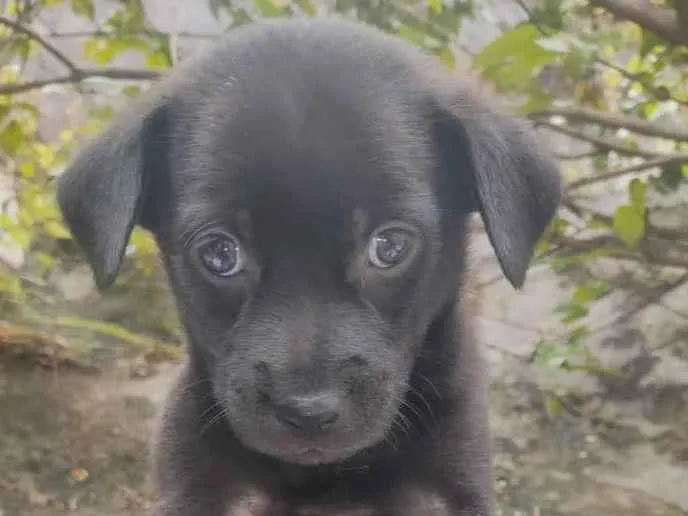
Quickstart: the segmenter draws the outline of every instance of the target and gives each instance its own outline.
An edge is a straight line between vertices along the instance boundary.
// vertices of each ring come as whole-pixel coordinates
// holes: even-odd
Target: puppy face
[[[407,92],[387,91],[384,85],[367,87],[380,103],[391,101],[403,111],[348,108],[360,104],[360,87],[333,92],[315,76],[283,97],[272,86],[262,89],[264,69],[259,77],[243,76],[249,85],[257,84],[245,109],[237,108],[222,117],[209,139],[204,130],[209,115],[202,114],[187,125],[191,137],[182,152],[190,168],[179,168],[180,183],[173,185],[179,211],[170,230],[174,243],[162,242],[179,299],[192,338],[206,358],[216,397],[224,405],[233,428],[244,442],[264,452],[299,462],[339,460],[382,439],[403,400],[416,349],[438,305],[434,297],[448,299],[460,264],[440,265],[443,250],[454,256],[458,241],[444,234],[436,193],[432,141],[413,128],[422,122],[410,107],[413,100]],[[241,92],[229,90],[228,101],[244,98]],[[279,81],[279,67],[270,81]],[[205,161],[201,175],[196,165]]]
[[[437,71],[410,48],[375,31],[341,21],[271,22],[237,30],[204,57],[179,69],[131,114],[121,117],[106,134],[86,148],[60,180],[59,200],[67,223],[89,257],[101,288],[114,281],[131,228],[137,223],[153,231],[159,243],[191,345],[192,360],[209,380],[222,417],[246,446],[290,462],[305,464],[338,462],[384,439],[404,402],[416,358],[423,349],[429,327],[455,304],[465,248],[465,224],[470,212],[480,211],[506,275],[517,287],[522,283],[534,244],[554,212],[559,194],[557,167],[538,153],[529,131],[490,110],[456,82],[431,80]]]

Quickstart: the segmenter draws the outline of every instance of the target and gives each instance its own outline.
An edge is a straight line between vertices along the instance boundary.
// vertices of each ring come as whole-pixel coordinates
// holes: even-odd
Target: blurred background
[[[53,198],[54,180],[84,139],[99,132],[117,110],[181,60],[188,59],[221,32],[265,17],[317,16],[334,12],[378,26],[438,56],[449,67],[474,72],[537,127],[544,144],[556,150],[568,183],[564,204],[541,244],[525,290],[517,294],[502,277],[478,219],[474,227],[481,338],[490,365],[496,484],[501,515],[688,515],[688,0],[677,0],[0,0],[0,516],[86,515],[99,516],[144,515],[150,503],[147,451],[156,412],[184,354],[183,340],[150,235],[136,231],[116,286],[98,294],[87,266],[61,221]]]

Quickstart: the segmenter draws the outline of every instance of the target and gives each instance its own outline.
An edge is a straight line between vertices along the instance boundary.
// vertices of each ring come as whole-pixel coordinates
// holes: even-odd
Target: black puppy
[[[267,22],[233,30],[213,50],[181,66],[76,158],[59,183],[59,201],[67,223],[90,260],[100,289],[115,279],[132,228],[137,224],[153,232],[159,244],[189,340],[189,359],[177,388],[171,395],[156,447],[157,516],[334,515],[447,516],[491,514],[491,487],[484,376],[475,342],[466,323],[463,292],[468,218],[479,211],[507,279],[517,288],[523,283],[534,245],[555,212],[561,194],[557,165],[538,149],[538,142],[525,126],[494,111],[464,84],[418,51],[376,30],[341,20]]]

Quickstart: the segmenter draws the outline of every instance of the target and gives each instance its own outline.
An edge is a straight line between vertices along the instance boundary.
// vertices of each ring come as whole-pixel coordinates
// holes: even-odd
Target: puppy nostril
[[[359,355],[356,355],[351,357],[347,360],[347,364],[352,366],[359,367],[365,366],[367,363],[366,359]]]
[[[317,394],[319,395],[297,396],[293,396],[285,399],[275,405],[275,414],[278,420],[290,427],[305,431],[322,431],[333,425],[339,419],[338,402],[337,397],[331,394]]]
[[[355,355],[348,358],[341,363],[339,367],[340,371],[349,371],[354,372],[367,365],[367,360],[359,355]]]

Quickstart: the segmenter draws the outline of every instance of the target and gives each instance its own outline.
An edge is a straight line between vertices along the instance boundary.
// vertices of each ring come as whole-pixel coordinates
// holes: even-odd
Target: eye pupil
[[[407,231],[400,228],[391,228],[379,232],[371,239],[369,255],[369,259],[374,266],[382,268],[388,268],[398,264],[406,258],[411,248],[412,235]]]
[[[380,261],[387,263],[395,263],[400,260],[403,256],[407,247],[405,239],[400,235],[389,232],[389,233],[382,235],[376,236],[377,254]]]
[[[214,274],[222,276],[228,276],[237,272],[240,267],[239,254],[239,246],[234,240],[224,236],[218,236],[211,239],[200,247],[199,254],[202,263],[208,270]]]

